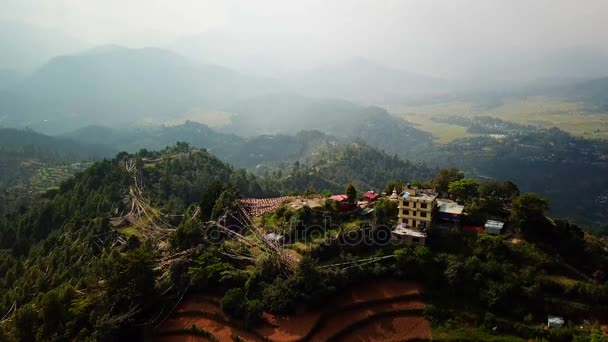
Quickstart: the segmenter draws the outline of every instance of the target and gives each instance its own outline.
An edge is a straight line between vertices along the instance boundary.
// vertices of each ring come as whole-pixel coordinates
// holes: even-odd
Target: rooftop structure
[[[464,207],[463,205],[460,205],[456,202],[451,200],[445,199],[437,199],[438,211],[441,213],[453,214],[460,215],[463,213]]]
[[[416,188],[406,187],[403,191],[401,195],[405,198],[410,198],[411,200],[426,201],[435,201],[437,197],[437,193],[430,189],[420,189]]]
[[[392,238],[394,241],[398,241],[403,243],[407,245],[411,245],[415,244],[420,245],[424,245],[427,235],[422,231],[416,229],[412,229],[404,227],[403,225],[398,225],[392,232]]]
[[[397,201],[399,198],[399,196],[395,188],[394,188],[391,195],[390,196],[390,200],[392,200]]]
[[[547,325],[549,328],[554,327],[558,328],[563,326],[565,322],[563,317],[555,316],[548,316],[548,321]]]
[[[330,197],[330,200],[336,201],[339,209],[339,210],[343,211],[347,211],[353,209],[357,207],[357,203],[351,203],[349,200],[347,195],[343,194],[338,194],[340,195],[334,195]],[[368,202],[363,202],[366,203]]]
[[[504,222],[492,220],[488,220],[485,224],[485,229],[486,233],[496,235],[500,235],[504,226]]]
[[[368,202],[372,202],[376,200],[379,196],[379,194],[378,194],[373,191],[369,191],[365,193],[364,192],[363,199]]]
[[[342,202],[348,200],[348,197],[345,195],[342,194],[338,195],[334,195],[329,198],[337,202]]]
[[[457,223],[460,222],[461,217],[463,214],[464,206],[460,205],[456,202],[451,200],[445,199],[437,199],[437,202],[439,217],[442,220],[449,221]]]
[[[301,198],[297,196],[283,196],[285,197],[267,198],[245,198],[240,200],[240,203],[245,210],[247,212],[251,215],[256,217],[275,210],[283,203],[288,201],[292,201]]]

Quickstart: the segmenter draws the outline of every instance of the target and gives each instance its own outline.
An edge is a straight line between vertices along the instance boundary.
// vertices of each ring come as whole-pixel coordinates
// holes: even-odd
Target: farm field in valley
[[[455,102],[405,107],[388,107],[389,111],[396,116],[412,122],[419,129],[432,133],[438,143],[446,143],[459,138],[474,136],[463,127],[447,123],[434,122],[431,117],[461,116],[465,117],[480,116],[489,116],[524,125],[531,125],[545,128],[556,127],[577,136],[589,139],[608,139],[608,113],[591,113],[585,110],[581,104],[553,99],[534,97],[523,100],[515,100],[505,101],[502,105],[488,109],[476,108],[474,104],[463,102]]]

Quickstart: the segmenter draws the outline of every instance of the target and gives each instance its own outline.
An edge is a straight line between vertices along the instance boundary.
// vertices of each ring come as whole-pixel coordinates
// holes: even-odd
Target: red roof
[[[330,199],[335,201],[340,202],[347,200],[349,198],[345,195],[334,195],[330,197]]]
[[[380,196],[378,194],[374,192],[369,191],[365,193],[364,194],[364,198],[371,199],[369,200],[374,200]]]
[[[463,229],[463,231],[468,232],[474,232],[481,233],[485,232],[485,231],[484,227],[478,226],[464,226]]]

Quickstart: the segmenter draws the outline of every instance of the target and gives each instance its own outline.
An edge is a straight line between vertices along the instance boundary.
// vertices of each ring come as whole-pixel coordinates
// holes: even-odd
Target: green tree
[[[395,201],[391,201],[385,198],[383,198],[375,202],[374,209],[374,223],[377,225],[383,225],[395,220],[396,220],[398,212],[398,203]]]
[[[155,300],[156,296],[154,262],[154,258],[152,254],[143,248],[138,248],[122,254],[115,251],[111,254],[105,266],[103,274],[106,280],[106,293],[108,301],[114,303],[115,309],[125,312],[137,305],[143,312]]]
[[[511,216],[514,223],[519,230],[527,239],[540,240],[549,240],[553,236],[554,224],[549,221],[544,215],[544,212],[549,209],[548,201],[534,193],[524,193],[513,200]]]
[[[465,221],[467,224],[478,225],[482,225],[486,222],[488,218],[488,214],[493,210],[488,210],[488,200],[484,198],[474,198],[468,202],[465,207],[465,210],[468,215],[465,217]],[[493,211],[492,214],[496,214]]]
[[[479,183],[473,179],[463,178],[463,179],[449,183],[448,192],[455,195],[458,199],[465,203],[469,202],[469,201],[478,196],[479,192],[478,191]]]
[[[14,323],[17,336],[19,340],[24,341],[35,341],[35,327],[37,323],[37,315],[35,309],[29,304],[28,304],[16,310],[14,317]]]
[[[357,198],[357,191],[353,184],[351,183],[349,183],[346,188],[346,196],[348,197],[348,201],[351,203],[352,203],[356,202]]]
[[[450,183],[460,180],[464,178],[464,173],[456,168],[451,168],[447,169],[440,169],[433,179],[432,184],[437,192],[441,194],[444,194],[448,192],[448,188]]]
[[[201,289],[218,288],[221,286],[235,286],[244,283],[243,276],[243,272],[236,269],[229,263],[223,260],[216,247],[211,247],[206,250],[206,252],[196,259],[193,266],[189,268],[188,275],[191,279],[194,286]]]
[[[192,207],[185,212],[183,220],[173,234],[171,239],[171,243],[172,247],[181,249],[185,249],[193,247],[203,242],[203,237],[202,223],[196,218],[192,218],[193,211]]]
[[[264,306],[262,301],[257,299],[255,299],[246,301],[244,317],[245,323],[248,326],[254,325],[260,321],[264,310]]]
[[[544,212],[550,208],[547,200],[534,193],[525,193],[513,199],[512,214],[512,218],[520,225],[529,221],[534,221],[544,217]]]
[[[488,180],[483,182],[479,186],[479,195],[493,203],[490,205],[495,205],[503,207],[509,205],[515,197],[520,195],[519,187],[510,181],[505,181],[505,182],[494,180]]]
[[[242,198],[242,197],[239,191],[233,187],[229,187],[221,193],[220,197],[217,200],[213,208],[211,215],[211,220],[217,220],[228,211],[232,210],[238,204],[238,200]]]
[[[215,180],[207,187],[203,193],[199,206],[201,211],[201,219],[205,220],[209,220],[211,217],[213,209],[217,200],[221,196],[222,192],[226,190],[226,185],[219,181]]]
[[[395,190],[399,193],[405,187],[406,183],[406,182],[398,180],[390,180],[386,185],[383,191],[387,193],[386,194],[390,196],[392,194],[393,190]]]

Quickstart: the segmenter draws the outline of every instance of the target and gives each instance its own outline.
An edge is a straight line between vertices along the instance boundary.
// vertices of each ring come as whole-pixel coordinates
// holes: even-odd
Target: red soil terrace
[[[307,311],[301,314],[286,316],[279,316],[266,313],[263,316],[264,323],[249,332],[234,324],[219,309],[217,297],[198,295],[191,295],[180,304],[175,314],[162,324],[158,331],[155,341],[209,341],[207,338],[193,336],[184,331],[194,325],[210,333],[220,341],[232,341],[235,335],[246,341],[260,341],[267,340],[279,342],[336,340],[343,341],[380,341],[418,339],[430,339],[430,325],[421,314],[424,304],[420,298],[419,287],[412,283],[393,280],[381,280],[344,290],[324,308]]]

